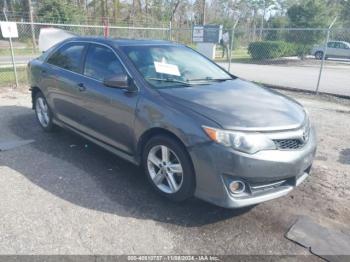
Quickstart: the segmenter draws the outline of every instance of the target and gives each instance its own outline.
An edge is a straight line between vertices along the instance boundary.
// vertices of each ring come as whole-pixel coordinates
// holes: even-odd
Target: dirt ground
[[[67,131],[61,130],[52,134],[43,133],[36,122],[30,103],[30,93],[25,90],[12,91],[3,87],[0,92],[0,142],[21,139],[34,139],[33,143],[0,153],[0,248],[0,254],[184,254],[264,254],[307,255],[309,251],[286,239],[284,235],[299,216],[308,216],[321,224],[333,227],[349,227],[350,213],[350,101],[329,96],[318,96],[296,92],[279,91],[296,99],[306,107],[310,114],[311,121],[316,127],[318,138],[318,149],[311,174],[306,181],[286,197],[267,202],[250,209],[238,210],[226,210],[194,199],[180,204],[170,203],[153,193],[139,169]]]

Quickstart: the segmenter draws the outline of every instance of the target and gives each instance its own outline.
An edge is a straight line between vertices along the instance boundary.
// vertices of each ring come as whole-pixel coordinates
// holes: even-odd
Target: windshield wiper
[[[188,80],[189,82],[198,81],[210,81],[221,82],[229,80],[232,80],[232,78],[221,78],[223,79],[218,78],[214,78],[206,77],[208,78],[196,79],[192,79]]]
[[[175,79],[171,78],[153,78],[149,77],[151,78],[146,78],[146,80],[162,81],[165,82],[182,83],[180,84],[189,85],[187,86],[191,85],[191,84],[185,81]]]

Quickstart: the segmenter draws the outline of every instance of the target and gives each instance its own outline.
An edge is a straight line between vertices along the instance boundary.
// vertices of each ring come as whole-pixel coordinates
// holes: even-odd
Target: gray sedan
[[[143,167],[151,186],[162,195],[172,200],[181,201],[194,196],[223,207],[234,208],[252,205],[285,195],[302,182],[309,175],[316,148],[315,132],[303,107],[293,100],[273,91],[236,77],[195,51],[185,46],[165,41],[119,40],[96,38],[71,38],[53,47],[28,65],[33,104],[38,121],[44,131],[52,131],[58,126],[68,129],[86,138],[126,160]]]
[[[342,41],[329,41],[327,44],[327,48],[325,56],[326,60],[328,58],[341,58],[350,59],[350,43]],[[315,57],[317,59],[322,59],[325,51],[325,47],[324,45],[320,45],[314,47],[311,52]]]

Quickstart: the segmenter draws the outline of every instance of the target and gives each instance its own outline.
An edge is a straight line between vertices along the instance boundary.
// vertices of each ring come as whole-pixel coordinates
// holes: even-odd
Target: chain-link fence
[[[245,79],[267,85],[280,87],[301,89],[315,92],[318,86],[318,91],[340,95],[350,96],[350,29],[342,29],[282,28],[269,28],[271,29],[247,30],[241,30],[223,29],[223,32],[227,32],[230,38],[228,43],[217,43],[215,61],[235,75]],[[103,36],[106,32],[106,27],[102,25],[45,24],[39,23],[17,22],[19,38],[13,39],[13,48],[18,76],[18,81],[21,86],[27,84],[25,67],[29,60],[40,54],[37,44],[41,28],[52,27],[59,28],[83,36]],[[192,42],[192,28],[189,24],[186,28],[174,28],[164,25],[160,27],[108,26],[108,36],[115,38],[152,39],[172,40],[196,48],[196,44]],[[15,81],[8,39],[0,39],[0,86],[15,86]],[[324,64],[321,72],[322,60]],[[318,85],[320,74],[321,78]]]
[[[40,55],[40,52],[38,46],[38,40],[41,28],[55,27],[64,30],[80,36],[104,36],[108,31],[108,36],[114,38],[147,39],[169,39],[169,35],[170,31],[169,27],[141,27],[119,26],[89,25],[59,24],[34,23],[24,22],[17,22],[18,38],[12,38],[13,46],[14,56],[17,72],[18,82],[21,86],[27,84],[26,64],[32,59]],[[0,86],[13,86],[16,84],[13,64],[12,64],[10,47],[8,39],[0,38]]]
[[[245,79],[266,85],[285,88],[300,89],[315,92],[316,91],[350,97],[350,29],[334,28],[335,29],[313,28],[265,28],[267,29],[245,30],[241,30],[223,29],[223,32],[229,32],[230,40],[227,45],[221,44],[216,44],[216,52],[215,61],[233,74]],[[192,29],[180,30],[172,30],[177,34],[172,33],[173,40],[194,46],[196,45],[191,42]]]
[[[287,29],[272,29],[258,30],[249,32],[239,31],[235,32],[235,36],[232,55],[233,62],[231,67],[231,71],[244,78],[265,84],[275,86],[301,89],[311,91],[317,91],[340,95],[350,96],[350,30],[346,29]]]

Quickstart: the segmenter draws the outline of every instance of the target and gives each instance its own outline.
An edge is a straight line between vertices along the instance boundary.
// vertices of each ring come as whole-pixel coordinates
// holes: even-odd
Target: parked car
[[[343,58],[350,59],[350,43],[342,41],[329,41],[327,44],[327,50],[325,56],[326,60],[328,58]],[[316,59],[322,60],[321,59],[323,58],[325,46],[324,45],[315,46],[312,50],[312,55],[314,55]]]
[[[181,201],[194,196],[223,207],[234,208],[252,205],[285,195],[302,182],[309,175],[316,148],[315,132],[307,113],[300,104],[283,95],[232,75],[205,57],[188,47],[167,41],[119,40],[81,37],[68,39],[52,48],[28,64],[33,105],[38,122],[44,131],[50,132],[58,125],[76,133],[132,163],[142,166],[151,185],[156,191],[172,200]]]

